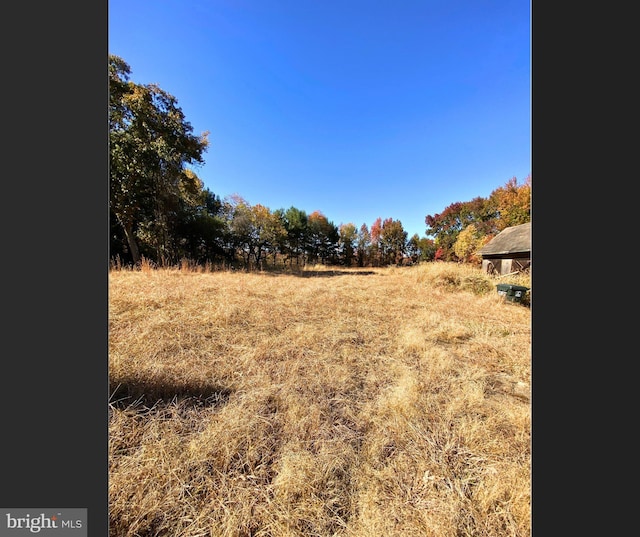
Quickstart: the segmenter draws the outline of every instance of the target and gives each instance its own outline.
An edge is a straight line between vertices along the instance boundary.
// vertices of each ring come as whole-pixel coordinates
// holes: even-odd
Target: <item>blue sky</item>
[[[123,58],[131,67],[131,79],[138,84],[155,83],[175,97],[196,134],[209,130],[210,147],[204,156],[206,164],[194,170],[209,189],[221,198],[236,193],[253,205],[259,203],[273,210],[294,206],[310,214],[317,209],[336,225],[349,222],[370,227],[376,218],[400,220],[409,236],[426,234],[425,216],[440,213],[450,204],[487,196],[514,176],[520,184],[531,171],[531,113],[530,0],[109,0],[109,52]]]

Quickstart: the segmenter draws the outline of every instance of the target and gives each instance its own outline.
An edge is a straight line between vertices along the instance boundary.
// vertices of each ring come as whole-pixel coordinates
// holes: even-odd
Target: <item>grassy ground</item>
[[[505,302],[496,292],[496,280],[473,268],[439,262],[405,268],[330,270],[319,266],[296,275],[172,270],[110,271],[110,382],[109,463],[110,527],[112,536],[275,536],[439,536],[530,536],[531,526],[531,311],[527,304]],[[505,282],[530,286],[528,279]]]

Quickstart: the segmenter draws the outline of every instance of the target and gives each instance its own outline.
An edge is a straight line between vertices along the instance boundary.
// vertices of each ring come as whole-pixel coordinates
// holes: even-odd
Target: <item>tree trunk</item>
[[[131,254],[133,259],[134,265],[138,265],[140,263],[141,259],[138,246],[132,228],[129,224],[128,226],[122,225],[126,237]]]

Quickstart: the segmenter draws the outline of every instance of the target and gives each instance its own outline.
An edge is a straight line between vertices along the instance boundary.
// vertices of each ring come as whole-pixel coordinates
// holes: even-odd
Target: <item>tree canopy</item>
[[[464,260],[478,262],[474,252],[499,232],[506,228],[531,221],[531,177],[529,174],[520,186],[514,176],[504,185],[494,190],[488,198],[477,197],[468,202],[455,202],[446,207],[443,212],[425,217],[427,235],[433,236],[437,250],[435,259],[450,260]],[[461,239],[464,243],[456,246],[456,242]],[[472,244],[478,245],[474,250]],[[461,233],[467,228],[467,233]]]
[[[110,211],[122,228],[134,263],[140,262],[140,242],[152,251],[159,262],[169,261],[175,254],[173,233],[183,213],[196,210],[203,197],[203,184],[189,165],[201,164],[208,145],[207,133],[195,136],[191,125],[186,119],[175,97],[154,84],[137,84],[129,80],[131,69],[121,57],[109,55],[109,139],[110,173]]]
[[[348,266],[381,266],[443,259],[477,263],[476,250],[504,228],[531,221],[531,175],[520,185],[515,177],[492,192],[488,198],[477,197],[469,201],[451,203],[441,213],[425,216],[426,236],[413,235],[410,239],[399,219],[378,217],[371,224],[347,222],[336,225],[318,208],[309,213],[295,206],[273,210],[260,203],[252,204],[237,193],[222,200],[206,187],[195,171],[204,163],[204,155],[209,147],[208,132],[194,133],[175,97],[155,84],[141,84],[131,81],[131,68],[124,59],[110,53],[108,62],[109,78],[109,164],[110,256],[138,266],[144,257],[160,265],[178,264],[186,259],[199,264],[223,264],[229,267],[264,268],[270,264],[291,267],[317,263]]]

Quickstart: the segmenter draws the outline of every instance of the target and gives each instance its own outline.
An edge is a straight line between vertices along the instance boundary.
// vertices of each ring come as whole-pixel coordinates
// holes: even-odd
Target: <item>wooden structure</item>
[[[482,268],[486,273],[496,275],[503,275],[521,272],[529,272],[531,265],[531,222],[506,228],[495,236],[494,238],[478,251],[482,258]]]

